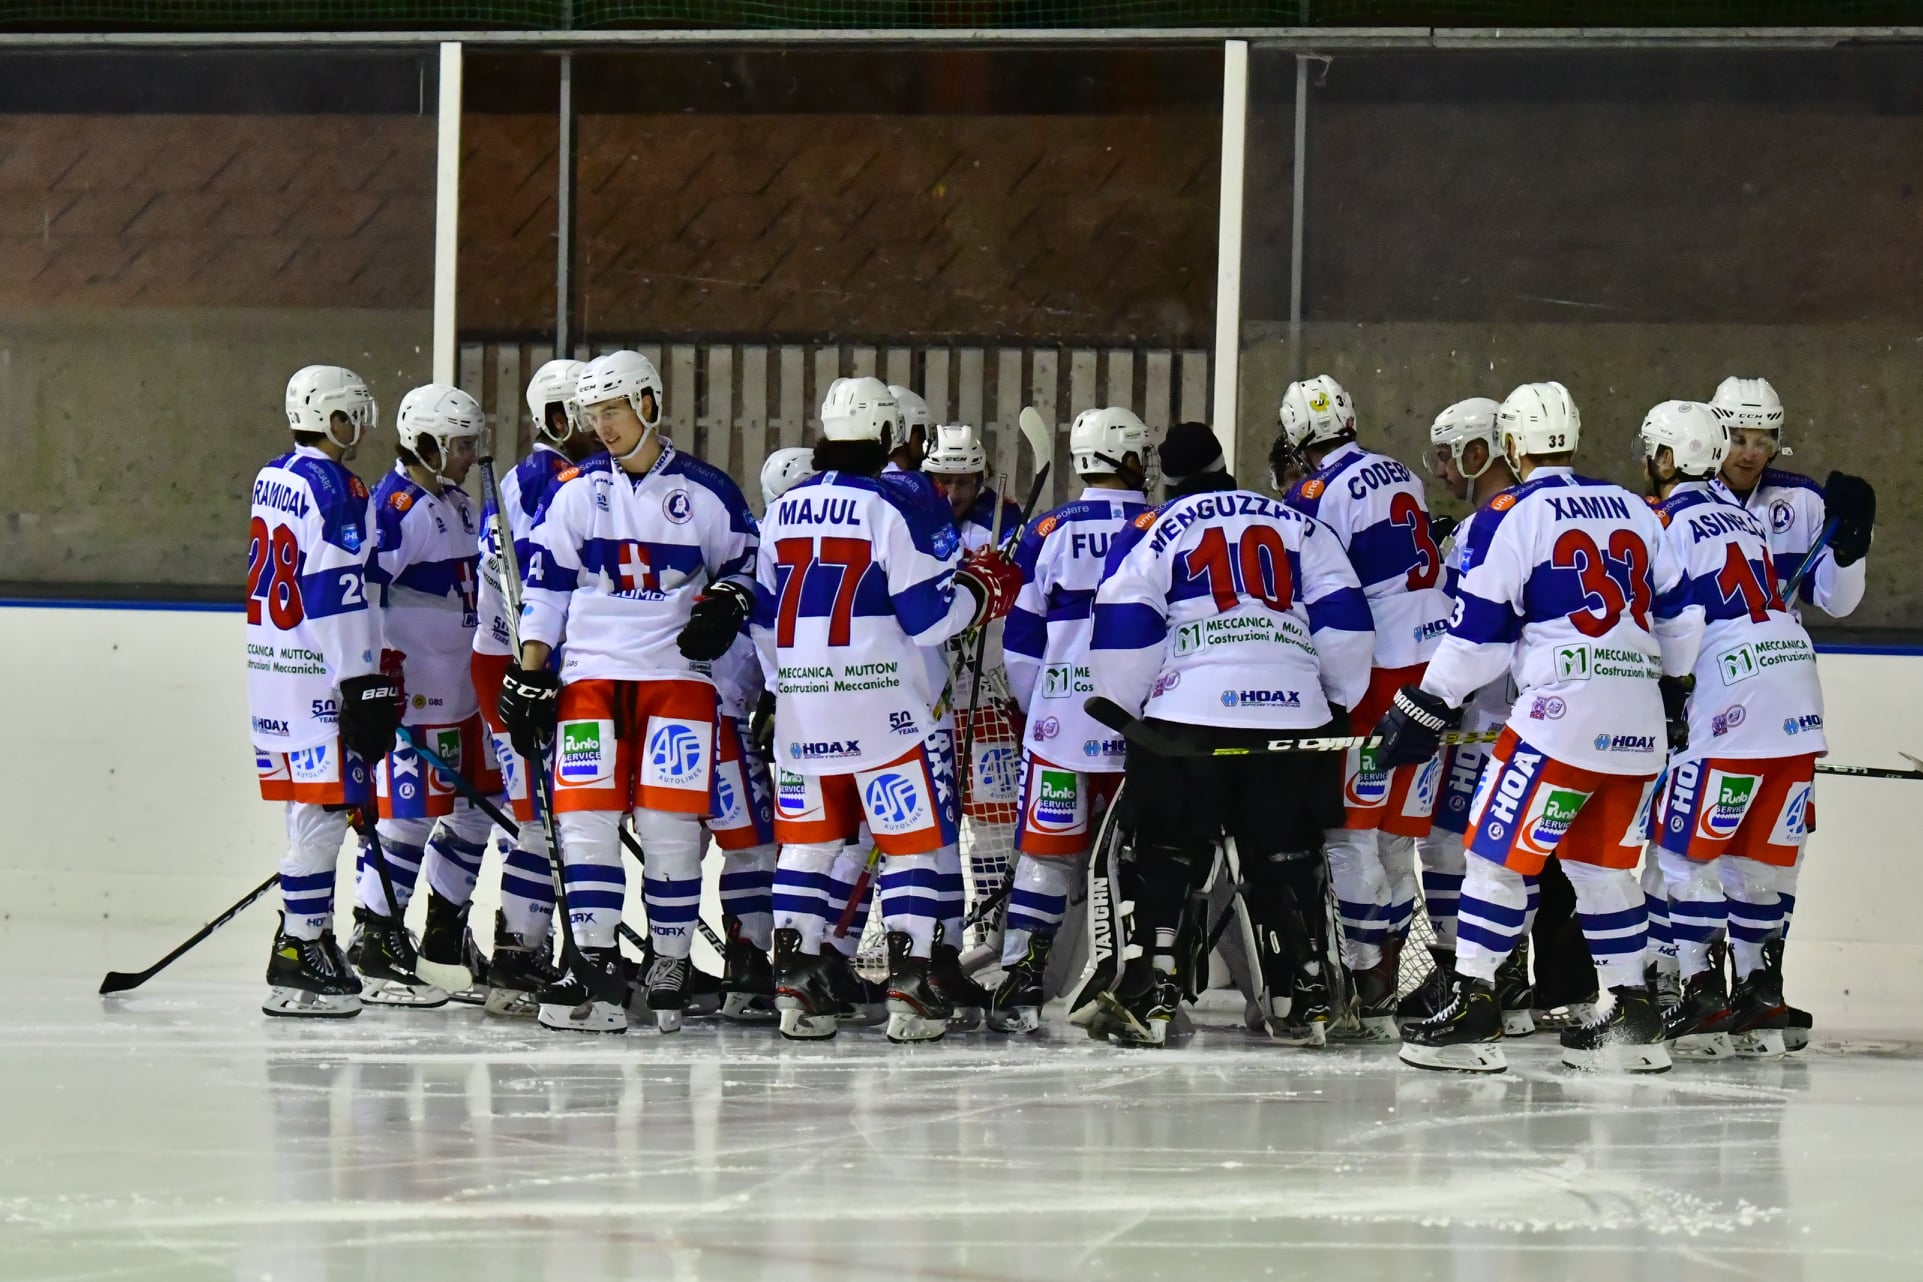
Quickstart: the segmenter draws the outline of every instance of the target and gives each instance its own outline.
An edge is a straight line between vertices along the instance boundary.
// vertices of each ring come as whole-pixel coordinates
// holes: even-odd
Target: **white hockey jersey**
[[[975,600],[953,584],[961,546],[953,526],[907,491],[877,479],[830,471],[802,481],[784,494],[765,515],[757,565],[753,630],[768,685],[777,695],[775,759],[786,769],[805,775],[852,773],[891,762],[925,739],[933,727],[930,710],[940,690],[929,690],[930,668],[922,647],[936,647],[968,625]]]
[[[1452,604],[1440,585],[1442,558],[1430,532],[1423,484],[1406,465],[1349,441],[1327,455],[1319,469],[1294,484],[1286,502],[1330,527],[1346,552],[1368,599],[1375,623],[1375,667],[1400,668],[1423,663],[1432,654],[1446,626]]]
[[[1011,501],[1002,499],[992,487],[983,484],[975,503],[955,522],[965,553],[989,546],[994,539],[997,507],[1001,511],[998,546],[1005,546],[1020,533],[1021,517],[1019,507]]]
[[[1042,516],[1025,532],[1014,557],[1024,583],[1007,619],[1003,648],[1010,693],[1027,719],[1024,745],[1030,753],[1054,765],[1091,772],[1117,772],[1124,768],[1125,753],[1112,731],[1087,716],[1082,704],[1094,691],[1089,659],[1094,603],[1110,547],[1122,528],[1151,506],[1142,492],[1089,487],[1076,499]]]
[[[706,666],[683,658],[676,644],[697,595],[711,582],[730,577],[748,586],[756,543],[756,524],[736,484],[720,470],[664,444],[661,456],[645,476],[629,475],[604,452],[565,472],[534,522],[522,571],[525,582],[521,638],[562,647],[561,674],[564,682],[598,679],[633,680],[675,678],[711,681]]]
[[[1686,674],[1695,661],[1701,621],[1682,617],[1681,570],[1657,516],[1641,498],[1612,483],[1575,476],[1568,467],[1538,467],[1528,481],[1499,495],[1478,512],[1468,542],[1468,561],[1447,635],[1431,659],[1421,687],[1458,707],[1507,670],[1513,670],[1519,695],[1507,723],[1521,738],[1558,761],[1604,774],[1655,775],[1662,767],[1666,742],[1658,676]]]
[[[1476,732],[1502,726],[1508,719],[1516,697],[1514,676],[1506,669],[1500,676],[1477,691],[1467,703],[1461,729]],[[1444,567],[1443,587],[1453,603],[1458,594],[1461,576],[1467,568],[1470,533],[1477,515],[1473,512],[1455,526],[1441,549]]]
[[[531,453],[497,481],[499,496],[507,514],[510,536],[516,547],[518,563],[525,565],[528,553],[527,540],[540,507],[554,489],[560,475],[573,465],[564,453],[545,443],[537,443]],[[480,543],[481,573],[478,600],[479,624],[474,635],[474,652],[501,656],[512,653],[510,632],[499,581],[504,571],[495,527],[493,506],[483,505]]]
[[[1822,489],[1810,476],[1768,467],[1746,500],[1735,495],[1719,477],[1709,484],[1714,496],[1739,506],[1759,518],[1768,532],[1779,592],[1796,574],[1828,519]],[[1865,595],[1867,570],[1866,557],[1845,568],[1837,566],[1833,552],[1826,546],[1798,588],[1800,601],[1813,604],[1838,619],[1852,613]]]
[[[371,494],[359,478],[315,447],[299,446],[262,467],[253,486],[246,603],[249,707],[255,748],[284,754],[331,741],[337,733],[338,682],[378,671],[382,629],[367,596],[366,562],[374,546]]]
[[[1330,702],[1351,708],[1367,689],[1374,640],[1368,603],[1344,552],[1327,527],[1274,499],[1239,489],[1186,495],[1137,515],[1120,529],[1111,545],[1095,599],[1089,656],[1094,690],[1132,713],[1186,724],[1289,728],[1322,726],[1330,719]]]
[[[1691,738],[1684,757],[1770,758],[1827,751],[1823,722],[1823,704],[1814,648],[1807,633],[1784,605],[1773,570],[1768,531],[1759,517],[1719,498],[1705,482],[1683,482],[1657,510],[1665,526],[1664,534],[1683,570],[1680,592],[1684,614],[1700,616],[1704,626],[1689,714]]]
[[[398,462],[377,486],[374,497],[376,532],[375,554],[368,565],[368,578],[383,585],[382,623],[386,647],[402,653],[406,724],[449,725],[463,721],[478,710],[469,665],[477,622],[478,530],[473,504],[464,490],[450,486],[435,496],[414,482]]]

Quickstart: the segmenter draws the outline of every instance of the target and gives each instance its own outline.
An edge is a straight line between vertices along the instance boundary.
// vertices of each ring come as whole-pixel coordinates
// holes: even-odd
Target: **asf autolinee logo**
[[[649,740],[648,749],[650,764],[661,777],[670,782],[685,782],[698,775],[703,764],[704,746],[700,736],[687,725],[669,723],[656,730]]]
[[[890,833],[905,832],[919,825],[923,812],[922,793],[914,781],[900,774],[890,772],[878,775],[869,781],[863,794],[876,829]]]

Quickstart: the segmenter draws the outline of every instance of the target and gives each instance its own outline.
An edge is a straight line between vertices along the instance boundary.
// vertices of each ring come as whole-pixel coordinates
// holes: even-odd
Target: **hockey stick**
[[[847,936],[855,913],[867,889],[880,858],[881,853],[878,845],[872,847],[864,867],[852,889],[834,928],[834,936],[839,939]]]
[[[1883,779],[1923,780],[1923,762],[1907,753],[1898,753],[1916,764],[1912,769],[1901,769],[1840,765],[1832,765],[1819,762],[1814,768],[1816,774]]]
[[[1827,522],[1805,554],[1803,559],[1783,588],[1782,597],[1786,605],[1793,607],[1797,591],[1804,579],[1810,572],[1821,552],[1825,549],[1839,525],[1841,518],[1833,518]]]
[[[1165,724],[1152,724],[1130,716],[1123,708],[1103,696],[1092,696],[1084,702],[1085,711],[1095,720],[1123,735],[1132,743],[1164,757],[1221,757],[1306,752],[1327,752],[1378,748],[1383,744],[1381,735],[1279,737],[1259,729],[1240,729],[1232,727],[1176,727]],[[1500,729],[1480,732],[1449,731],[1438,737],[1441,744],[1452,745],[1494,742],[1503,733]]]
[[[98,990],[101,995],[114,995],[139,987],[237,916],[279,883],[280,875],[277,871],[154,964],[138,972],[107,971]]]

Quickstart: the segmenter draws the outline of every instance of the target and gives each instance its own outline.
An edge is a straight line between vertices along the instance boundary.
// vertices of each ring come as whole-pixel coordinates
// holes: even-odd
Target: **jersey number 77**
[[[778,599],[775,643],[783,648],[794,645],[796,618],[826,616],[829,620],[827,644],[835,648],[851,644],[853,605],[859,584],[872,563],[872,547],[866,539],[826,536],[819,538],[787,538],[774,542]]]

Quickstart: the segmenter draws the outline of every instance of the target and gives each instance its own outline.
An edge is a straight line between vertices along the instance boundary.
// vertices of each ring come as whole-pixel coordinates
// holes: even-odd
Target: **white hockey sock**
[[[341,847],[350,826],[346,812],[330,812],[315,803],[286,803],[285,822],[289,845],[279,863],[285,932],[293,938],[311,940],[332,928],[336,872]]]
[[[1709,951],[1713,938],[1724,930],[1729,910],[1719,878],[1720,859],[1698,861],[1661,847],[1656,852],[1669,910],[1670,927],[1681,977],[1687,979],[1709,969]]]
[[[773,924],[772,900],[777,857],[776,848],[770,843],[741,850],[723,852],[719,886],[719,894],[722,914],[740,920],[742,936],[764,952],[770,947]]]
[[[1480,856],[1467,859],[1459,905],[1457,968],[1462,974],[1491,981],[1522,935],[1530,892],[1523,875]]]
[[[1728,935],[1738,978],[1747,977],[1762,965],[1764,946],[1786,932],[1787,903],[1793,903],[1797,868],[1777,868],[1738,856],[1726,856],[1718,860],[1721,884],[1728,900]]]
[[[1001,955],[1004,965],[1012,965],[1026,956],[1032,935],[1037,932],[1052,934],[1058,929],[1065,915],[1068,897],[1076,880],[1083,875],[1086,856],[1057,856],[1041,857],[1020,853],[1012,875]]]
[[[1417,895],[1415,868],[1415,838],[1379,832],[1377,838],[1378,856],[1383,869],[1388,898],[1386,927],[1388,941],[1406,939],[1412,923]]]
[[[462,799],[457,801],[455,811],[437,824],[427,844],[423,873],[434,891],[457,906],[464,905],[470,900],[485,854],[487,837],[492,827],[491,819]]]
[[[937,853],[910,855],[884,855],[879,878],[879,899],[885,927],[890,932],[904,932],[910,935],[912,956],[924,958],[930,956],[941,909],[939,893],[941,875],[936,869]]]
[[[1640,879],[1647,919],[1647,940],[1644,963],[1665,971],[1677,970],[1679,963],[1668,890],[1660,862],[1660,847],[1652,845],[1646,849]]]
[[[842,845],[837,849],[824,891],[825,914],[830,929],[824,938],[827,945],[846,956],[854,956],[866,929],[874,900],[875,886],[873,877],[862,887],[860,900],[850,917],[846,935],[834,936],[833,927],[838,924],[869,860],[873,842],[860,841]]]
[[[964,919],[966,897],[959,845],[950,843],[942,846],[934,854],[934,866],[937,876],[936,895],[940,908],[939,918],[944,942],[960,949],[962,942],[962,923]]]
[[[500,903],[506,930],[524,940],[544,940],[550,933],[554,909],[554,896],[550,861],[546,852],[545,836],[539,824],[531,823],[523,826],[521,842],[505,849],[500,880]]]
[[[1461,834],[1437,828],[1416,842],[1421,868],[1421,882],[1425,911],[1434,930],[1438,947],[1451,950],[1456,949],[1458,905],[1463,886],[1466,867],[1466,852]]]
[[[1382,945],[1388,936],[1390,890],[1377,850],[1377,833],[1371,830],[1333,829],[1325,835],[1325,847],[1344,937],[1346,963],[1352,970],[1367,970],[1380,962]]]
[[[1611,869],[1572,860],[1562,864],[1574,890],[1578,916],[1603,988],[1640,987],[1645,984],[1644,955],[1648,935],[1645,896],[1633,871]]]
[[[578,947],[613,948],[622,917],[626,886],[618,835],[620,812],[614,811],[561,812],[555,816],[563,864],[563,875],[573,936]]]
[[[772,906],[775,929],[795,929],[800,933],[803,952],[811,955],[820,953],[824,935],[833,925],[828,911],[832,869],[842,849],[840,842],[802,844],[788,843],[780,846],[773,884]],[[860,938],[851,928],[849,937],[851,945]]]
[[[380,819],[375,826],[398,904],[390,907],[371,848],[364,845],[361,853],[357,886],[359,902],[370,910],[384,916],[403,915],[414,891],[425,854],[425,843],[434,821],[423,819]]]
[[[635,834],[647,856],[642,888],[651,942],[657,956],[685,960],[690,954],[699,916],[701,892],[701,850],[704,837],[699,818],[694,815],[637,808],[633,813]]]

